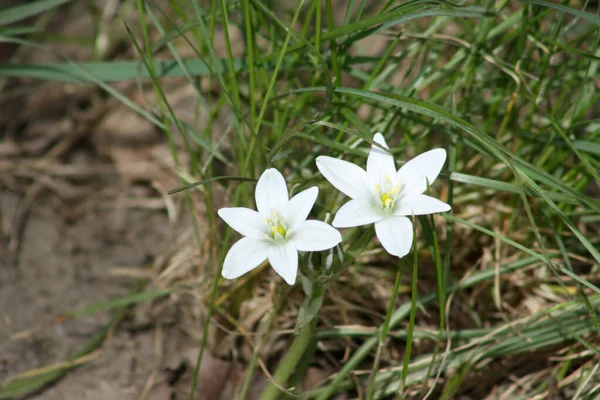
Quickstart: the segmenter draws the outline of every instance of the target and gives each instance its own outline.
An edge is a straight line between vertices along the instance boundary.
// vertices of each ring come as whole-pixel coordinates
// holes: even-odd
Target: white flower
[[[275,169],[267,169],[260,177],[256,186],[255,197],[258,212],[247,208],[221,208],[217,214],[230,226],[245,237],[241,239],[232,246],[225,258],[222,274],[226,279],[234,279],[255,268],[268,258],[271,265],[278,274],[291,286],[295,283],[298,266],[298,251],[322,251],[333,247],[342,241],[341,234],[335,229],[324,222],[306,219],[316,200],[318,193],[318,187],[312,187],[299,193],[288,200],[288,190],[283,176]]]
[[[341,207],[331,224],[337,228],[354,227],[374,223],[376,234],[382,245],[390,254],[400,257],[405,256],[410,250],[413,238],[413,230],[411,221],[407,216],[428,214],[447,211],[451,208],[448,204],[422,193],[428,188],[437,177],[445,161],[446,153],[444,149],[434,149],[421,154],[408,162],[396,171],[393,157],[387,152],[376,146],[372,146],[368,157],[366,171],[354,164],[341,160],[325,156],[317,157],[316,162],[318,169],[331,184],[352,199]],[[375,133],[374,141],[387,149],[388,147],[381,133]]]

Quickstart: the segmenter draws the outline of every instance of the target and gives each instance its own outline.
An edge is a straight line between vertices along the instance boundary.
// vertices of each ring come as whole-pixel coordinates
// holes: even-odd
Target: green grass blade
[[[393,314],[403,272],[406,266],[405,257],[399,260],[398,268],[394,285],[392,291],[392,295],[389,301],[387,314],[380,334],[378,346],[370,376],[367,394],[367,399],[372,399],[373,397],[375,387],[376,377],[379,368],[380,358],[389,333],[389,328],[391,317]],[[415,258],[417,257],[416,246],[413,254]],[[416,284],[416,279],[414,283]]]
[[[343,381],[351,371],[359,365],[370,353],[377,344],[379,339],[377,331],[370,334],[373,336],[366,341],[356,350],[352,356],[339,370],[331,382],[330,382],[322,389],[314,392],[308,397],[323,400],[330,398],[339,388]],[[497,274],[503,275],[516,271],[531,265],[538,260],[535,258],[529,257],[518,261],[506,264],[498,269],[490,269],[475,273],[459,283],[449,285],[445,294],[449,294],[458,289],[465,289],[487,280],[491,279]],[[409,315],[410,311],[410,304],[404,304],[395,311],[390,322],[390,328],[393,329],[401,321]],[[419,297],[418,302],[421,306],[434,302],[437,297],[437,292],[433,292]]]
[[[596,16],[596,15],[579,10],[561,4],[553,3],[549,1],[541,0],[519,0],[524,3],[529,3],[554,9],[562,13],[570,14],[574,16],[585,20],[595,25],[600,27],[600,17]]]
[[[172,293],[173,289],[160,289],[144,291],[139,293],[135,293],[109,300],[109,301],[97,303],[92,305],[83,307],[60,315],[56,318],[62,319],[63,318],[76,318],[93,314],[104,311],[106,311],[133,305],[146,301],[166,296]]]
[[[562,272],[578,282],[599,294],[600,294],[600,288],[594,285],[590,282],[580,277],[571,271],[561,266],[560,271]]]
[[[416,222],[413,218],[413,259],[411,283],[411,297],[409,318],[409,322],[407,330],[407,334],[406,345],[403,360],[403,367],[401,375],[402,384],[401,388],[406,388],[406,381],[408,370],[408,366],[410,362],[413,340],[413,333],[415,324],[418,294],[417,278],[418,274],[418,252],[416,244],[417,243],[416,236]],[[443,308],[443,305],[439,306]]]
[[[45,64],[0,64],[0,78],[14,77],[19,78],[34,78],[48,81],[69,82],[91,82],[90,75],[94,76],[94,80],[105,82],[117,82],[127,80],[133,80],[145,78],[150,78],[150,74],[145,70],[140,61],[111,61],[109,62],[86,62],[78,63],[75,67],[73,62],[67,63]],[[203,60],[193,59],[181,59],[182,67],[177,60],[155,60],[154,65],[155,69],[154,73],[157,78],[174,77],[182,77],[187,75],[200,76],[208,75],[210,71]],[[221,60],[212,68],[217,72],[221,73],[227,70]],[[246,66],[241,60],[237,59],[233,61],[235,70],[240,70]],[[0,37],[0,42],[10,39]]]
[[[257,180],[253,178],[249,178],[237,176],[218,176],[220,177],[215,177],[199,181],[194,182],[190,184],[179,188],[173,189],[168,192],[169,195],[175,194],[183,191],[191,189],[195,187],[208,184],[213,182],[225,180],[228,181],[256,182]]]
[[[0,10],[0,25],[4,25],[14,23],[50,10],[54,8],[69,2],[73,0],[40,0],[17,6],[6,9]]]
[[[0,37],[4,36],[8,37],[12,36],[16,36],[27,35],[41,32],[40,28],[34,27],[0,27]]]

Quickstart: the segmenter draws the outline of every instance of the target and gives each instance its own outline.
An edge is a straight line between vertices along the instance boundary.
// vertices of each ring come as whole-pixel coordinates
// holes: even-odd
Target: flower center
[[[271,212],[271,218],[264,218],[268,225],[268,235],[270,239],[278,243],[283,241],[286,237],[288,232],[286,227],[284,218],[273,209]]]
[[[398,181],[394,186],[388,175],[385,175],[385,181],[383,185],[375,184],[375,191],[379,198],[381,202],[382,207],[384,211],[391,211],[393,208],[396,201],[397,197],[401,190],[401,185]]]
[[[381,202],[384,208],[390,208],[393,204],[395,199],[387,192],[380,195]]]
[[[279,235],[284,238],[286,237],[287,231],[285,227],[282,225],[278,224],[276,225],[272,225],[270,228],[270,234],[272,238],[274,238]]]

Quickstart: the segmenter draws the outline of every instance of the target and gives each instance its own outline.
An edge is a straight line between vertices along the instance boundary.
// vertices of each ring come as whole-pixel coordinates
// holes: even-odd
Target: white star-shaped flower
[[[405,164],[397,172],[392,154],[376,146],[372,146],[368,157],[366,171],[354,164],[327,156],[319,156],[316,160],[317,167],[322,174],[332,185],[352,199],[341,207],[331,224],[337,228],[355,227],[374,223],[376,235],[386,251],[395,256],[402,257],[409,253],[413,239],[413,230],[411,221],[407,216],[428,214],[449,211],[451,207],[446,203],[424,194],[428,184],[432,184],[439,174],[446,158],[445,149],[434,149],[419,155]],[[375,133],[374,141],[387,149],[388,147],[381,133]]]
[[[312,187],[301,192],[289,199],[286,183],[280,172],[275,169],[267,169],[258,180],[255,193],[256,206],[259,212],[246,208],[223,208],[217,211],[219,216],[236,231],[245,236],[233,245],[225,257],[222,276],[228,279],[234,279],[252,270],[268,258],[272,267],[288,284],[293,285],[296,279],[298,266],[298,251],[322,251],[333,247],[341,242],[341,234],[331,226],[321,221],[306,219],[316,200],[318,193],[318,187]]]

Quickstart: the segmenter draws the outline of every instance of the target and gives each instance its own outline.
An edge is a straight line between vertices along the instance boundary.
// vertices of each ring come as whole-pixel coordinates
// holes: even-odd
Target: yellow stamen
[[[397,197],[401,190],[402,187],[399,181],[395,186],[392,186],[391,181],[388,175],[385,175],[385,182],[383,190],[380,185],[375,185],[375,190],[380,199],[382,206],[384,210],[388,210],[392,209],[395,203]]]

